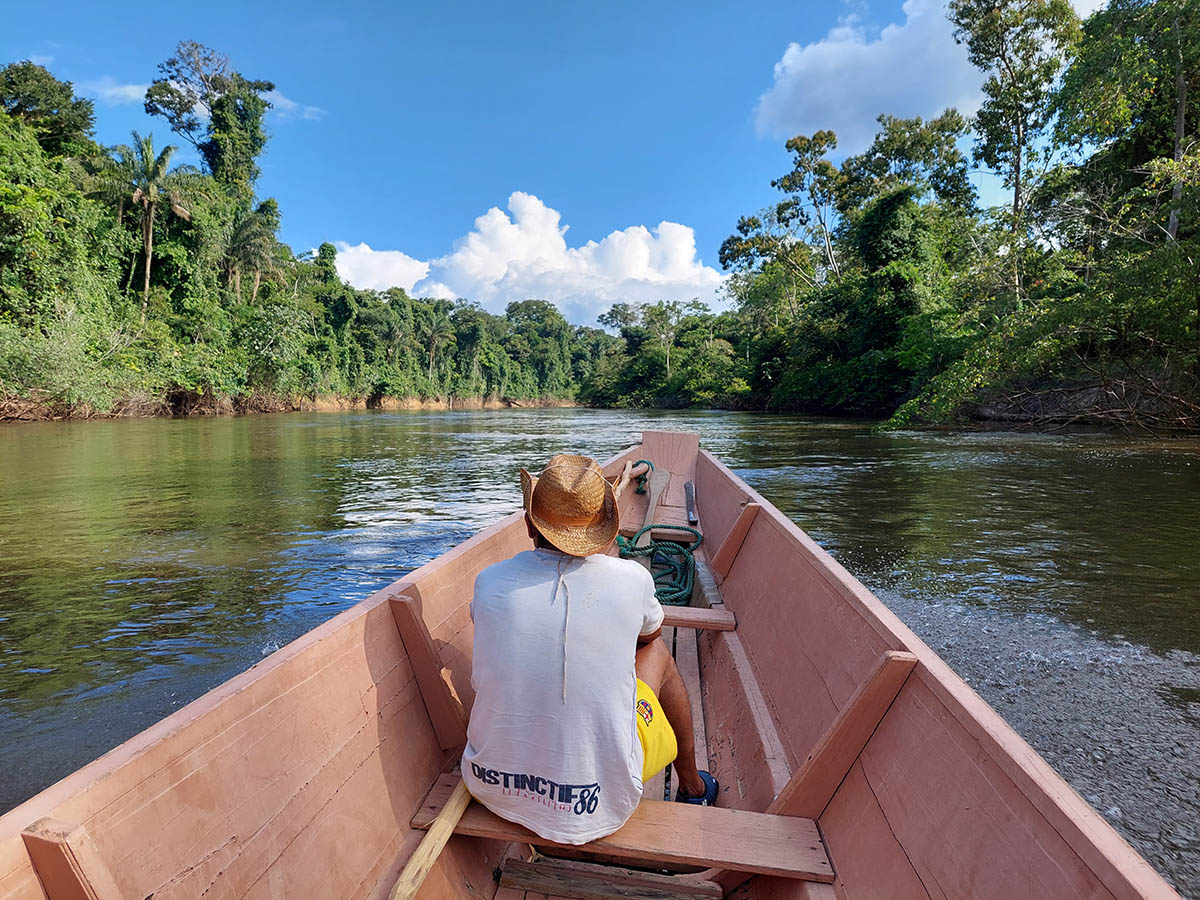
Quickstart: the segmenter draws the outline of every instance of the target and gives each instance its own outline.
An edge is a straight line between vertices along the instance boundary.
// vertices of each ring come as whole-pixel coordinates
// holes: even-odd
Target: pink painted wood
[[[466,716],[461,703],[443,678],[444,666],[439,652],[422,618],[418,599],[410,594],[419,592],[415,586],[410,593],[393,595],[390,600],[391,610],[420,690],[424,704],[442,749],[460,748],[466,744]]]
[[[741,548],[749,531],[762,507],[756,503],[747,503],[741,510],[730,531],[711,557],[710,567],[719,585],[725,578]]]
[[[22,832],[22,837],[42,888],[48,900],[121,900],[120,891],[107,865],[97,852],[93,841],[82,826],[72,825],[48,818],[43,818],[32,824]]]
[[[721,585],[726,607],[738,617],[736,632],[699,631],[698,652],[713,766],[723,772],[723,802],[763,811],[836,723],[885,652],[910,652],[918,661],[818,818],[837,871],[836,896],[970,897],[988,900],[1024,896],[1129,900],[1176,896],[1161,878],[909,629],[796,526],[689,438],[647,435],[645,441],[605,464],[610,478],[628,461],[654,451],[672,474],[694,479],[708,547],[721,547],[747,503],[761,504]],[[408,823],[425,789],[450,762],[432,725],[388,599],[398,592],[420,597],[422,617],[453,691],[469,710],[472,628],[468,605],[474,578],[483,567],[531,545],[518,512],[333,619],[0,818],[0,897],[44,899],[23,833],[46,816],[83,827],[120,897],[217,899],[315,895],[381,899],[421,837]],[[422,897],[466,897],[493,894],[490,873],[504,856],[505,843],[462,836],[452,838],[426,882]],[[815,889],[762,875],[743,888],[749,900],[797,900]]]
[[[1046,890],[1039,896],[1149,898],[1175,896],[1167,884],[1010,729],[992,710],[882,604],[796,526],[703,450],[696,468],[697,494],[710,529],[732,528],[731,516],[703,506],[715,498],[726,504],[759,503],[763,505],[721,587],[726,605],[738,615],[738,631],[793,766],[809,754],[886,650],[910,651],[919,663],[819,820],[839,874],[837,891],[848,896],[871,895],[870,873],[881,869],[878,859],[913,860],[916,884],[911,895],[936,894],[936,884],[955,884],[959,896],[999,899],[1027,895],[1030,884]],[[877,808],[879,829],[859,829],[858,818],[843,813]],[[1004,821],[1010,824],[1001,841],[990,840]],[[909,896],[898,877],[895,896]],[[706,694],[725,687],[718,682],[706,685]]]

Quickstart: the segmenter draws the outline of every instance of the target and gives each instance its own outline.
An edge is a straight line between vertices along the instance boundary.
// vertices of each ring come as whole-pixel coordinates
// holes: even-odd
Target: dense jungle
[[[287,247],[278,237],[283,209],[256,191],[272,82],[241,72],[219,51],[185,40],[161,66],[143,101],[164,129],[109,148],[95,143],[93,102],[34,61],[17,61],[0,68],[0,419],[281,410],[316,406],[587,404],[601,406],[761,409],[879,418],[894,426],[992,421],[1050,427],[1079,422],[1140,430],[1200,429],[1200,145],[1200,7],[1187,0],[1114,0],[1081,23],[1066,0],[952,0],[947,8],[958,39],[985,78],[983,104],[973,116],[949,109],[927,120],[880,113],[875,141],[863,153],[845,156],[832,130],[794,136],[781,151],[775,202],[732,223],[719,258],[728,275],[720,302],[615,303],[593,323],[570,323],[550,301],[528,297],[497,316],[469,298],[435,299],[351,287],[339,277],[332,243],[310,250]],[[1004,202],[985,206],[972,179],[982,171],[1002,185]],[[184,141],[197,151],[202,166],[175,164]]]

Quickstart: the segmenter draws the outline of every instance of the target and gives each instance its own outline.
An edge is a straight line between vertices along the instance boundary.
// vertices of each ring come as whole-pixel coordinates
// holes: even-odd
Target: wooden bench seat
[[[583,846],[636,864],[664,862],[700,866],[832,883],[834,874],[814,820],[643,799],[629,821],[619,831]],[[454,829],[454,833],[552,847],[570,846],[544,840],[524,827],[500,818],[478,803],[472,801]],[[411,821],[412,827],[424,830],[434,821],[461,778],[454,773],[440,777]]]
[[[515,893],[525,892],[526,900],[532,895],[540,900],[544,896],[571,898],[575,900],[702,900],[719,900],[725,895],[721,886],[695,876],[674,876],[605,865],[541,857],[534,861],[510,858],[504,861],[500,876],[500,891],[509,890]]]

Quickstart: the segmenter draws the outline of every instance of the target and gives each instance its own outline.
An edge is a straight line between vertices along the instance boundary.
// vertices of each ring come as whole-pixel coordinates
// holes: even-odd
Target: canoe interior
[[[673,472],[659,521],[682,519],[684,480],[694,480],[707,553],[716,556],[748,504],[761,504],[739,546],[728,545],[720,597],[737,618],[736,631],[703,631],[696,641],[709,761],[724,785],[722,805],[762,812],[786,785],[887,650],[911,651],[918,660],[887,712],[822,809],[814,811],[836,872],[838,898],[1140,898],[1176,896],[1161,878],[982,701],[876,599],[794,525],[709,454],[698,449],[695,435],[647,431],[644,442],[605,464],[609,476],[643,455]],[[383,897],[422,836],[408,822],[453,756],[439,746],[387,599],[402,590],[418,599],[454,691],[469,709],[472,630],[468,606],[475,576],[484,566],[531,546],[520,515],[514,514],[298,640],[0,818],[0,898],[43,898],[22,830],[47,817],[86,839],[86,866],[101,867],[121,898]],[[422,897],[500,897],[493,875],[509,848],[499,842],[456,835],[443,852],[420,893]],[[808,895],[803,882],[757,875],[738,895],[759,900],[800,900]],[[622,498],[623,521],[641,522],[646,500],[630,491]]]

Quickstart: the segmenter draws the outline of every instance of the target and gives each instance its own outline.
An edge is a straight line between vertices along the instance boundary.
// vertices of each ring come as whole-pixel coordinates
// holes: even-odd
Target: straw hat
[[[537,530],[556,547],[569,555],[584,556],[604,551],[617,536],[619,523],[617,505],[612,485],[605,479],[599,465],[589,457],[559,454],[552,457],[540,476],[534,476],[524,469],[520,470],[525,510]]]

